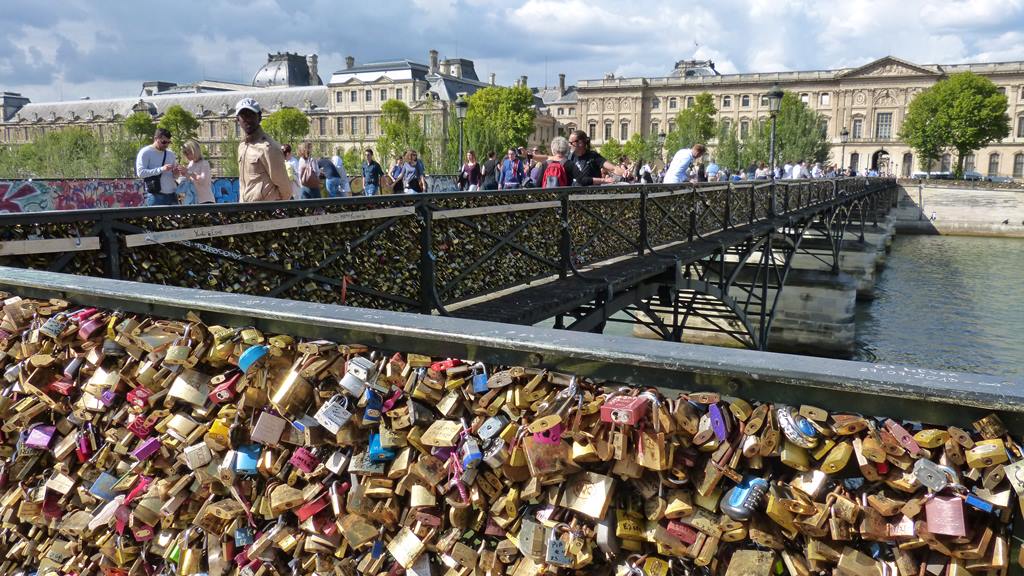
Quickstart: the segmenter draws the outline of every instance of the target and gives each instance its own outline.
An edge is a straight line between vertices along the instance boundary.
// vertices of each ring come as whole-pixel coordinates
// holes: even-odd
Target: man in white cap
[[[236,119],[245,137],[238,146],[239,198],[240,202],[275,201],[291,199],[293,194],[280,145],[266,134],[261,127],[262,110],[258,102],[251,98],[245,98],[236,103]]]

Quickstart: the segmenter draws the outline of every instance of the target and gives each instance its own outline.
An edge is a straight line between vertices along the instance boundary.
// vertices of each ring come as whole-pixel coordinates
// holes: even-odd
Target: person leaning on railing
[[[619,182],[626,174],[625,169],[608,161],[598,153],[590,148],[590,141],[588,135],[583,130],[575,130],[570,133],[568,140],[571,152],[566,165],[568,176],[573,186],[586,186]],[[606,170],[610,175],[609,177],[602,177],[602,169]]]

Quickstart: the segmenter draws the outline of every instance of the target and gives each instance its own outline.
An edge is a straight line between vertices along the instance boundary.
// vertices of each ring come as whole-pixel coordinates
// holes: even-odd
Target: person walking
[[[292,196],[293,199],[301,199],[301,187],[298,176],[299,170],[299,161],[292,153],[292,149],[290,144],[283,144],[282,151],[285,161],[287,173],[291,183],[293,193]]]
[[[687,173],[693,162],[700,158],[704,155],[706,148],[703,144],[698,143],[689,148],[683,148],[675,153],[667,169],[664,179],[664,183],[682,183],[688,181]]]
[[[459,173],[458,180],[460,190],[475,191],[480,190],[481,178],[481,169],[476,159],[475,151],[471,150],[466,153],[466,160]]]
[[[362,171],[364,186],[364,196],[373,196],[378,194],[382,176],[384,175],[383,170],[380,164],[374,160],[374,154],[372,149],[367,148],[364,153],[364,161],[362,165]]]
[[[244,135],[238,147],[239,201],[246,202],[288,200],[292,195],[292,187],[288,177],[281,145],[268,136],[261,127],[262,113],[259,103],[253,98],[245,98],[236,103],[236,119]]]
[[[189,162],[185,171],[185,176],[194,187],[196,204],[203,204],[216,203],[212,191],[212,176],[210,164],[203,156],[199,142],[189,139],[183,146],[183,153]]]
[[[351,195],[351,191],[350,182],[344,165],[343,156],[344,152],[342,147],[335,148],[335,153],[331,158],[331,162],[338,173],[339,185],[336,189],[328,185],[328,192],[331,197],[339,196],[343,197],[347,197]]]
[[[425,176],[421,168],[421,165],[418,159],[418,153],[414,150],[410,149],[406,153],[404,162],[401,167],[400,178],[405,193],[423,193],[426,189]]]
[[[498,179],[498,189],[503,190],[518,189],[523,182],[525,170],[524,163],[519,157],[515,149],[508,149],[507,156],[503,161],[500,170],[500,175]]]
[[[489,151],[487,154],[487,160],[484,162],[482,172],[483,179],[482,190],[496,190],[499,188],[498,181],[498,174],[497,174],[499,165],[494,151]]]
[[[323,197],[320,191],[319,164],[312,156],[312,144],[308,141],[304,141],[298,146],[299,162],[299,180],[301,188],[300,195],[302,199],[314,199]]]
[[[178,205],[178,198],[176,192],[175,175],[180,175],[181,171],[176,162],[176,156],[169,148],[172,137],[170,131],[164,128],[158,128],[155,132],[153,142],[140,150],[137,155],[136,162],[136,175],[145,181],[146,206]]]

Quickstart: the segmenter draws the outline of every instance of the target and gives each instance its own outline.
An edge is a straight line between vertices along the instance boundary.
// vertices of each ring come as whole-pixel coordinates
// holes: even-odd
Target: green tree
[[[155,130],[157,126],[150,114],[145,112],[136,112],[124,119],[122,123],[122,130],[126,137],[134,142],[140,147],[151,142],[154,137]]]
[[[278,110],[265,117],[262,122],[262,127],[273,139],[282,144],[290,144],[294,147],[308,135],[310,127],[310,121],[308,116],[298,109],[285,107]]]
[[[735,125],[724,123],[720,126],[718,138],[718,144],[714,153],[714,158],[721,168],[732,170],[746,166],[742,164],[741,155],[742,146],[737,136],[737,130]]]
[[[667,135],[665,146],[666,155],[670,158],[680,149],[690,147],[697,143],[707,143],[716,136],[716,121],[715,117],[717,112],[712,95],[705,91],[695,98],[694,104],[677,113],[675,121],[676,129]]]
[[[811,160],[819,162],[827,161],[830,147],[823,129],[824,118],[801,101],[795,93],[785,92],[777,117],[776,132],[776,163],[780,165],[787,161]]]
[[[743,141],[740,150],[740,167],[746,168],[753,164],[757,164],[761,162],[768,163],[769,157],[770,127],[770,120],[768,121],[759,121],[754,123],[749,130],[747,137]]]
[[[112,130],[108,140],[104,143],[99,168],[99,176],[111,178],[135,178],[135,161],[140,145],[134,136],[128,135],[122,127],[121,129]]]
[[[229,132],[229,134],[219,146],[219,154],[218,169],[214,169],[214,175],[221,177],[239,177],[238,164],[238,149],[240,142],[233,132]]]
[[[342,156],[342,160],[347,174],[351,179],[362,174],[361,166],[363,158],[360,146],[347,149]]]
[[[422,153],[426,147],[426,138],[421,124],[422,120],[412,113],[410,109],[404,102],[392,99],[385,102],[381,105],[381,118],[380,125],[381,135],[377,141],[376,155],[382,166],[389,166],[394,159],[403,154],[406,149],[412,148]]]
[[[525,146],[534,129],[535,112],[532,91],[527,87],[509,87],[489,86],[474,93],[466,98],[469,104],[465,121],[466,149],[474,149],[481,156],[492,150],[498,152],[500,157],[502,150],[519,146]]]
[[[25,163],[30,172],[38,177],[63,178],[91,178],[99,175],[101,147],[96,135],[89,129],[82,127],[73,127],[47,133],[33,143],[22,148],[19,160]]]
[[[652,162],[658,157],[658,146],[656,137],[645,138],[638,132],[634,132],[630,139],[623,145],[623,153],[633,162],[642,161]]]
[[[931,160],[937,159],[943,149],[950,148],[957,151],[956,177],[962,177],[966,156],[985,146],[1008,136],[1010,132],[1007,110],[1008,101],[992,81],[968,71],[952,75],[917,95],[912,103],[899,135],[911,145],[922,159],[922,167],[928,166]]]
[[[199,127],[199,122],[194,115],[189,112],[179,105],[171,105],[164,113],[157,126],[169,130],[172,135],[172,149],[180,162],[184,162],[184,158],[181,152],[181,148],[185,141],[197,138],[197,131]]]
[[[623,145],[613,138],[611,138],[604,143],[600,148],[600,154],[606,159],[616,164],[619,162],[619,158],[624,155],[624,150]]]

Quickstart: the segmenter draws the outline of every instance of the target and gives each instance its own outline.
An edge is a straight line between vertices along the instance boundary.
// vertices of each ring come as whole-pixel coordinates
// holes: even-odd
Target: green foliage
[[[776,141],[776,163],[780,165],[787,161],[794,162],[801,160],[824,162],[828,159],[830,147],[825,135],[820,127],[823,117],[803,103],[795,93],[785,91],[777,118]]]
[[[763,122],[759,122],[755,121],[749,130],[747,138],[742,141],[740,151],[739,167],[745,168],[753,164],[757,164],[761,162],[768,163],[769,157],[770,133],[770,120]]]
[[[666,154],[670,157],[682,148],[689,148],[698,143],[706,144],[716,136],[716,123],[715,116],[717,112],[712,95],[704,91],[695,98],[694,104],[677,113],[675,121],[676,129],[667,135],[665,146]]]
[[[743,166],[741,158],[742,146],[737,136],[737,126],[723,123],[720,127],[718,138],[718,145],[715,150],[714,155],[714,159],[720,167],[732,170]]]
[[[263,128],[272,138],[281,144],[291,144],[294,148],[308,135],[310,127],[310,120],[306,114],[296,108],[282,108],[270,114],[263,119],[261,124]]]
[[[138,148],[153,141],[155,130],[157,126],[150,114],[145,112],[136,112],[123,120],[122,125],[122,130],[127,138],[135,143]]]
[[[199,127],[199,121],[189,112],[179,105],[175,105],[168,107],[156,127],[168,129],[172,135],[172,143],[171,148],[181,163],[184,159],[181,149],[182,145],[188,140],[197,138],[197,131]]]
[[[659,149],[656,136],[652,136],[648,138],[642,137],[639,132],[634,132],[630,139],[622,146],[623,152],[630,160],[635,162],[639,161],[652,162],[657,158]]]
[[[469,104],[465,123],[466,149],[474,149],[480,157],[484,157],[487,151],[496,151],[500,157],[504,150],[519,146],[525,146],[534,129],[535,110],[533,106],[533,94],[528,87],[510,87],[490,86],[474,93],[466,98]]]
[[[606,159],[616,164],[619,162],[619,158],[624,154],[624,150],[623,145],[619,143],[616,139],[611,138],[602,145],[599,150],[600,154]]]
[[[404,102],[392,99],[383,103],[381,107],[382,114],[380,123],[381,135],[377,141],[375,154],[382,166],[389,165],[407,149],[412,148],[421,153],[426,146],[426,138],[421,125],[421,120],[413,115],[408,107]]]
[[[958,155],[955,176],[962,177],[966,156],[985,146],[1008,136],[1010,132],[1006,98],[990,80],[969,72],[964,72],[952,75],[917,95],[911,103],[900,131],[900,138],[908,142],[918,155],[921,167],[925,169],[947,149],[955,149]]]
[[[347,174],[350,178],[362,175],[361,167],[363,159],[362,149],[357,147],[347,149],[341,157]]]
[[[118,178],[135,178],[135,160],[141,144],[135,138],[125,133],[125,129],[112,130],[107,142],[102,146],[102,151],[98,173],[101,177]]]
[[[238,148],[241,141],[230,131],[229,134],[219,146],[220,157],[217,168],[214,168],[214,175],[221,177],[239,177],[238,162]]]

